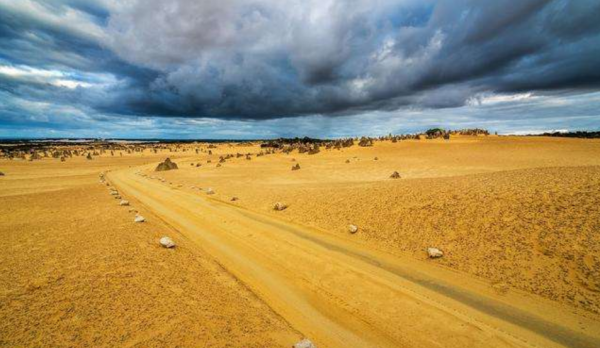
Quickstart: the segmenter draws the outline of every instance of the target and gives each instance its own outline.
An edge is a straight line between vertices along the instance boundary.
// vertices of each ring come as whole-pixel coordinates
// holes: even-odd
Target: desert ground
[[[352,146],[301,153],[296,149],[261,147],[261,143],[179,143],[129,144],[113,150],[82,149],[82,144],[64,145],[62,149],[79,150],[76,156],[48,155],[29,161],[31,155],[0,158],[0,235],[4,243],[0,259],[0,347],[290,347],[307,337],[317,347],[600,347],[600,139],[453,135],[448,139],[375,140],[371,146]],[[179,169],[156,172],[156,167],[168,157]],[[163,235],[172,238],[177,247],[165,248],[158,242]],[[430,259],[427,248],[438,248],[444,256]],[[145,222],[134,223],[136,216],[144,216]]]

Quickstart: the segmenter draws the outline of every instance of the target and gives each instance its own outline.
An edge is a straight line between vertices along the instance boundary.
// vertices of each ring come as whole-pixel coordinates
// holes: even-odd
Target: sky
[[[430,128],[484,128],[504,134],[523,134],[559,130],[600,130],[600,0],[394,0],[126,0],[0,0],[0,138],[75,137],[114,138],[248,139],[307,136],[327,138],[420,132]]]

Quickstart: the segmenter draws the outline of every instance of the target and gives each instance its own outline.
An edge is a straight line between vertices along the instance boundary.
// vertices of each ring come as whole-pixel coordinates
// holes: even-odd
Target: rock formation
[[[172,239],[166,236],[160,239],[160,243],[163,247],[168,248],[174,248],[176,245]]]
[[[178,168],[177,164],[171,161],[170,158],[167,158],[164,162],[158,163],[160,164],[156,167],[155,171],[166,171],[171,170],[178,169]]]
[[[431,258],[440,258],[443,256],[443,252],[436,248],[431,247],[427,248],[428,257]]]

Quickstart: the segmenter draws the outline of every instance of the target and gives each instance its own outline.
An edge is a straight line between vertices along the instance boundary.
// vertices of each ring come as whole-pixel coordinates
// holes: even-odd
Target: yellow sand
[[[217,168],[219,154],[259,152],[258,146],[219,145],[210,156],[190,150],[207,146],[185,145],[188,151],[131,154],[118,159],[105,155],[90,162],[80,157],[63,163],[48,159],[33,162],[0,160],[0,195],[3,217],[0,228],[3,238],[13,241],[2,255],[1,310],[0,344],[7,346],[66,345],[113,345],[250,346],[289,346],[302,336],[311,337],[320,347],[417,346],[463,347],[552,346],[594,347],[600,338],[600,140],[504,137],[493,136],[398,142],[376,142],[374,147],[325,150],[315,155],[292,153],[230,159]],[[111,168],[107,178],[149,221],[135,226],[132,213],[120,206],[97,181],[97,172]],[[158,248],[158,237],[170,233],[182,246],[172,251]],[[153,167],[168,155],[179,165],[179,170],[156,173]],[[445,251],[442,259],[427,260],[425,249],[431,245]],[[281,212],[273,211],[275,201],[290,206]],[[348,233],[348,224],[359,226],[357,234]],[[403,178],[388,178],[396,170]],[[206,195],[209,186],[217,193]],[[298,162],[301,170],[290,170]]]

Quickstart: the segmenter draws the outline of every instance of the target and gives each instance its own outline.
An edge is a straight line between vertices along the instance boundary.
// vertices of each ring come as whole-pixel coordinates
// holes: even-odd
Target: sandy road
[[[284,222],[211,199],[203,192],[180,189],[135,174],[138,168],[108,173],[109,180],[130,199],[135,199],[206,251],[293,326],[322,347],[600,347],[600,323],[575,314],[534,297],[514,292],[499,296],[486,284],[476,279],[419,261],[394,257],[314,230]]]

